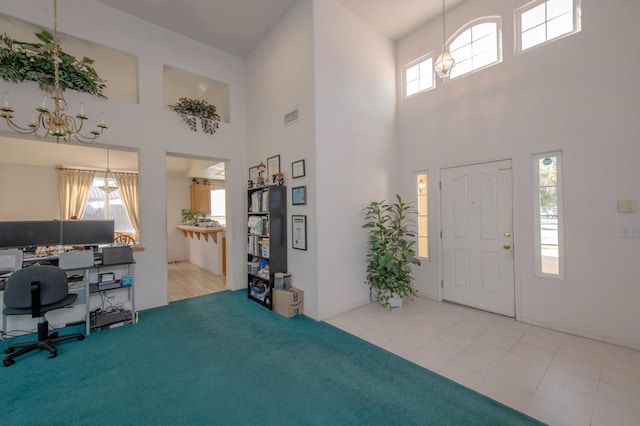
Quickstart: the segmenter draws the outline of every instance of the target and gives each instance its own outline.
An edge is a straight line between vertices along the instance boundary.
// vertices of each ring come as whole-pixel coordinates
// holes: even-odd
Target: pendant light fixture
[[[434,65],[434,69],[437,74],[441,79],[445,79],[449,77],[452,69],[455,65],[455,61],[451,55],[446,49],[446,43],[445,20],[445,0],[442,0],[442,18],[443,46],[442,53],[438,57]]]
[[[111,186],[110,183],[110,179],[114,179],[112,173],[110,169],[110,159],[109,155],[110,153],[108,149],[107,150],[107,167],[106,171],[103,185],[99,187],[99,189],[108,194],[112,193],[118,189],[117,186]]]

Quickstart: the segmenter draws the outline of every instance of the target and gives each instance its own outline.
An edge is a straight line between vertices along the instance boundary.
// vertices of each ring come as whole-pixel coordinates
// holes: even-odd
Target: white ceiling
[[[298,0],[110,0],[97,0],[102,3],[126,13],[240,57],[244,58],[277,23]],[[336,0],[376,28],[391,39],[396,40],[410,33],[421,25],[442,13],[442,2],[438,0]],[[447,10],[465,0],[447,0]]]

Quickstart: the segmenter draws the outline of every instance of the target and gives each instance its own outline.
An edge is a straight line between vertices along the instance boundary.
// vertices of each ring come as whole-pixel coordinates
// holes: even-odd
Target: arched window
[[[521,52],[530,48],[560,37],[578,32],[580,31],[580,0],[536,0],[516,10],[516,34],[518,34],[518,42],[517,51]]]
[[[463,28],[459,34],[449,45],[449,51],[455,60],[455,64],[450,77],[452,79],[499,62],[502,58],[500,34],[500,21],[496,17],[490,20],[476,21],[470,24],[467,28]]]

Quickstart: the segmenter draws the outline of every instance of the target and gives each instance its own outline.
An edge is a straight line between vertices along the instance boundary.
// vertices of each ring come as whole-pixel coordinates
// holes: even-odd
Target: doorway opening
[[[222,159],[197,157],[168,153],[166,157],[167,183],[167,250],[168,302],[214,293],[226,289],[226,224],[225,209],[226,199],[225,170],[226,162]]]

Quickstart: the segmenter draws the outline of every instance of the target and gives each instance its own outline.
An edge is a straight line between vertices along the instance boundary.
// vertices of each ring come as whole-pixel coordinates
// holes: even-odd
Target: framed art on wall
[[[297,178],[306,176],[305,175],[305,160],[303,159],[299,160],[292,163],[292,178]]]
[[[307,250],[307,244],[306,240],[307,236],[306,215],[292,215],[292,248],[302,250]]]
[[[306,205],[307,194],[306,193],[306,186],[301,186],[297,187],[293,187],[292,190],[292,205]]]

